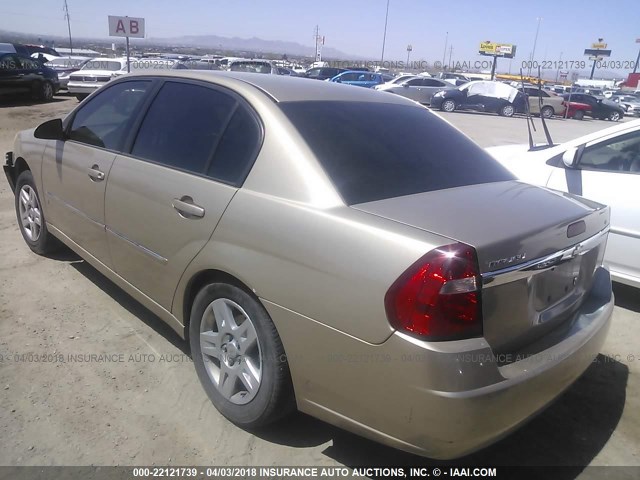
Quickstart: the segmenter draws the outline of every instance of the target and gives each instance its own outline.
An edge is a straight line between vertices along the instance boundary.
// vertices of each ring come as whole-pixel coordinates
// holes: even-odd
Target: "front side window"
[[[69,132],[69,139],[83,143],[112,150],[120,150],[125,137],[128,132],[128,128],[148,89],[151,82],[147,81],[130,81],[116,84],[107,88],[89,101],[78,110],[72,121]]]
[[[13,55],[5,55],[1,57],[0,64],[0,70],[6,71],[17,70],[21,67],[17,56]]]
[[[220,91],[194,84],[175,82],[167,82],[162,87],[145,116],[132,149],[132,155],[171,167],[203,175],[222,133],[230,121],[237,104],[234,98]]]
[[[613,172],[623,172],[640,173],[640,131],[636,131],[631,133],[614,138],[586,148],[582,154],[579,164],[581,168],[591,170],[597,170]]]

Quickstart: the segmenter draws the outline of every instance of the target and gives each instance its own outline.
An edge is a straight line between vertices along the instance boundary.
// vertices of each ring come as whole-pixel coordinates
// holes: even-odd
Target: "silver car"
[[[444,80],[420,76],[416,76],[405,80],[396,84],[392,84],[386,83],[377,87],[377,90],[396,94],[405,97],[423,104],[431,104],[431,99],[437,92],[445,90],[454,89],[455,86]]]
[[[600,350],[608,330],[613,304],[609,273],[601,265],[609,227],[609,208],[579,197],[521,183],[480,148],[436,114],[405,98],[337,84],[274,75],[180,70],[122,76],[94,93],[63,120],[56,119],[18,134],[4,168],[15,195],[16,217],[26,244],[41,255],[62,242],[188,339],[197,375],[217,410],[243,428],[271,423],[295,409],[393,447],[436,458],[455,458],[496,441],[545,407],[583,373]]]

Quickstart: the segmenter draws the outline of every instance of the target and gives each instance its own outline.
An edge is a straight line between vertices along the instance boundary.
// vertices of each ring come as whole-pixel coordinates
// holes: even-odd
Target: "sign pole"
[[[127,35],[126,40],[126,47],[127,67],[127,72],[130,73],[130,49],[129,38]]]
[[[491,74],[491,79],[492,81],[495,80],[495,76],[497,61],[497,55],[495,55],[494,54],[493,59]]]

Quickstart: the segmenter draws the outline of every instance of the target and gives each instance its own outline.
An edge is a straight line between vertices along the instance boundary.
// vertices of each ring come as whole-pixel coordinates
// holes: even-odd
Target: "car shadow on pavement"
[[[302,413],[297,413],[273,425],[248,432],[264,440],[296,448],[316,447],[331,442],[321,453],[347,467],[403,466],[458,467],[543,466],[570,467],[553,472],[553,478],[568,480],[575,478],[601,451],[618,425],[625,405],[627,380],[629,375],[628,367],[610,357],[600,354],[581,377],[550,406],[526,424],[499,442],[473,454],[451,461],[440,461],[414,455],[385,446],[350,433]],[[188,345],[165,323],[86,262],[71,252],[65,258],[78,271],[122,306],[184,353],[190,355]],[[640,310],[637,299],[624,286],[614,284],[618,290],[616,302],[632,302]],[[524,478],[519,471],[519,478]]]
[[[613,282],[613,290],[615,297],[615,305],[638,313],[640,313],[640,297],[638,288],[635,288],[624,284]]]
[[[130,313],[136,317],[163,337],[184,354],[190,356],[188,343],[184,340],[168,325],[158,317],[93,267],[85,261],[80,259],[73,251],[68,256],[76,256],[80,261],[70,261],[70,265],[113,299]]]
[[[561,469],[554,473],[553,478],[573,479],[588,465],[604,446],[615,429],[621,417],[625,403],[628,367],[610,357],[599,355],[581,378],[576,381],[559,399],[528,423],[507,437],[493,445],[473,454],[451,461],[438,461],[406,453],[365,439],[302,414],[297,414],[274,427],[251,432],[266,440],[295,447],[304,447],[320,445],[331,440],[333,444],[325,449],[323,453],[336,461],[349,467],[366,466],[428,466],[449,467],[549,466],[576,467]]]

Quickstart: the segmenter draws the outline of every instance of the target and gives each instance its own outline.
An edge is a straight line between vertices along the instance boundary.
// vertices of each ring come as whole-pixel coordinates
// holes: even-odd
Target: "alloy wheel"
[[[256,395],[259,389],[262,378],[262,357],[260,345],[256,329],[251,319],[242,307],[228,298],[217,298],[205,309],[200,326],[200,347],[206,370],[211,381],[224,398],[237,405],[243,405],[249,403]]]
[[[37,195],[34,189],[29,185],[24,185],[21,189],[19,195],[19,208],[20,218],[23,230],[28,239],[35,242],[40,236],[42,228],[42,215]]]

